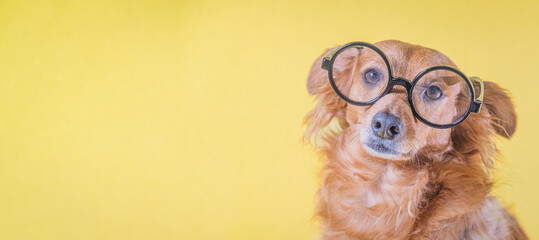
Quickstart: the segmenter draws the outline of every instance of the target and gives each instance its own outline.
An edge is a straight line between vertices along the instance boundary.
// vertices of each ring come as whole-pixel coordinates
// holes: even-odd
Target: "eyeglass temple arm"
[[[473,84],[474,82],[479,84],[480,88],[480,92],[479,96],[475,99],[474,100],[474,105],[472,111],[476,113],[479,113],[483,102],[484,92],[484,84],[482,80],[478,77],[469,77]]]
[[[322,62],[322,69],[327,70],[329,71],[331,67],[331,61],[334,55],[335,55],[339,48],[337,48],[327,54],[323,59]]]
[[[331,63],[334,56],[341,48],[335,48],[334,50],[330,52],[323,58],[322,63],[322,69],[327,70],[329,71],[332,65]],[[361,46],[353,46],[359,50],[364,48]]]

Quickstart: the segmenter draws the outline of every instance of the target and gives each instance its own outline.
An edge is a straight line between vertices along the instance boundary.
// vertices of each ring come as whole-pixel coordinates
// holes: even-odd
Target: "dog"
[[[395,81],[399,82],[373,103],[366,105],[350,104],[337,94],[329,79],[328,69],[321,68],[340,47],[328,49],[314,62],[307,78],[307,89],[309,94],[315,96],[316,105],[305,117],[306,130],[304,136],[307,141],[314,141],[324,160],[320,175],[321,181],[317,194],[316,217],[320,219],[321,239],[529,239],[516,220],[490,193],[493,184],[491,176],[497,151],[493,139],[497,134],[509,140],[516,130],[517,115],[508,92],[493,82],[484,81],[484,98],[476,112],[472,112],[461,122],[455,126],[433,127],[418,119],[412,108],[409,91],[412,79],[429,67],[442,65],[457,69],[456,65],[445,55],[436,50],[395,40],[386,40],[372,45],[383,53],[388,60]],[[333,72],[339,71],[349,77],[334,85],[340,85],[340,91],[353,95],[358,83],[350,71],[361,73],[363,65],[380,64],[358,50],[333,68]],[[437,109],[443,113],[429,116],[429,121],[438,121],[444,114],[452,110],[443,108]],[[482,94],[479,84],[472,83],[475,94]]]

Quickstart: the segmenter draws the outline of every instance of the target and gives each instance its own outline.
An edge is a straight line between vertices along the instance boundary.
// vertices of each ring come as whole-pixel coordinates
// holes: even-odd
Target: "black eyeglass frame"
[[[441,129],[454,127],[464,121],[471,112],[479,113],[482,105],[484,93],[484,85],[482,80],[477,77],[473,77],[469,78],[459,70],[450,66],[440,65],[430,67],[423,70],[414,78],[412,82],[405,78],[393,76],[391,65],[386,55],[378,48],[372,44],[364,42],[351,42],[327,54],[323,59],[321,68],[329,72],[328,73],[329,80],[332,88],[337,95],[347,103],[358,106],[366,106],[371,105],[387,94],[394,86],[399,85],[405,87],[408,93],[408,100],[415,117],[428,126]],[[414,107],[412,94],[415,86],[419,79],[428,73],[437,70],[447,70],[455,73],[464,79],[468,87],[471,98],[469,106],[465,114],[460,118],[454,122],[449,124],[438,124],[432,123],[420,116]],[[360,46],[370,48],[379,54],[384,61],[388,69],[389,80],[385,90],[378,96],[367,102],[354,101],[343,94],[338,88],[333,78],[333,66],[336,58],[343,50],[353,46]],[[480,93],[477,99],[475,97],[475,91],[471,80],[478,83],[480,87]]]

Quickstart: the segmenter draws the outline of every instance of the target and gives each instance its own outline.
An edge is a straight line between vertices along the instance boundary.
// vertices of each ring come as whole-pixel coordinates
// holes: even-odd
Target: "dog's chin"
[[[362,146],[365,151],[370,155],[374,157],[390,160],[405,160],[409,158],[410,154],[411,153],[402,153],[394,149],[394,147],[388,146],[390,144],[385,144],[384,142],[378,141],[368,141],[366,142],[362,142]]]

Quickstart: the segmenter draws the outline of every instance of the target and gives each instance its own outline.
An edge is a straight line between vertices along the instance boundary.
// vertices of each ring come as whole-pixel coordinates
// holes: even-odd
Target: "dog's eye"
[[[363,79],[368,83],[378,83],[380,80],[380,74],[376,71],[377,70],[371,69],[367,71],[363,74]]]
[[[425,91],[424,93],[428,98],[432,100],[436,100],[443,96],[442,91],[439,86],[429,86]]]

